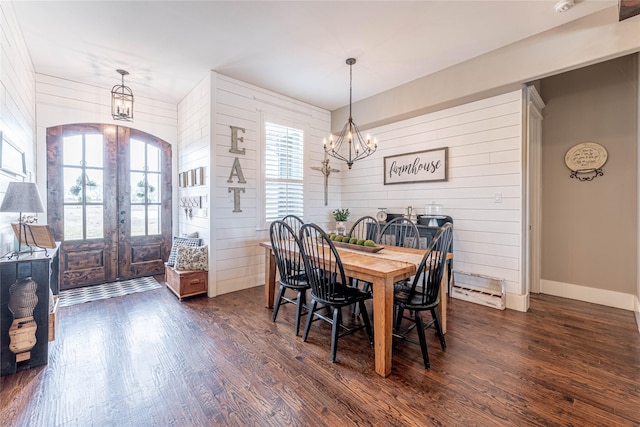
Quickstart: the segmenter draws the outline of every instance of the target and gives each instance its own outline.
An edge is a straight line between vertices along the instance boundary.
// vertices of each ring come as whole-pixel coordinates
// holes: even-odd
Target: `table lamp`
[[[22,220],[22,213],[40,213],[44,212],[38,189],[35,183],[25,182],[9,182],[4,198],[0,207],[0,212],[19,212],[18,250],[13,252],[8,258],[12,258],[15,254],[17,260],[21,249],[23,229],[24,229],[25,243],[27,240],[26,230]],[[28,245],[32,253],[34,249],[29,245]]]

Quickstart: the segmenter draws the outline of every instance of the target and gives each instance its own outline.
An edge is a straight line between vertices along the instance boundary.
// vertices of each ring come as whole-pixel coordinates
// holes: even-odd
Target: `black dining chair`
[[[282,220],[294,230],[299,237],[299,231],[304,222],[301,218],[295,215],[291,214],[290,214],[283,217]]]
[[[371,240],[375,242],[378,242],[380,231],[380,225],[377,219],[371,216],[363,216],[354,223],[347,235],[349,238],[354,237],[358,239]],[[363,282],[362,289],[367,292],[371,290],[371,283]],[[352,279],[352,286],[358,287],[358,279]],[[355,317],[360,315],[358,308],[356,307],[353,313]]]
[[[289,303],[296,305],[295,328],[295,334],[298,335],[302,313],[302,309],[306,307],[306,292],[310,288],[305,271],[303,258],[300,251],[298,235],[295,230],[283,221],[278,220],[273,222],[270,227],[270,238],[271,244],[279,274],[279,290],[275,303],[272,317],[272,321],[275,322],[281,305]],[[296,292],[296,298],[294,299],[286,295],[287,289]]]
[[[380,230],[379,223],[377,219],[371,216],[363,216],[356,221],[348,232],[347,236],[351,238],[354,237],[358,239],[371,240],[377,243]]]
[[[420,238],[418,229],[415,223],[404,217],[397,217],[385,224],[380,232],[377,243],[387,245],[410,248],[419,248]]]
[[[403,340],[415,343],[408,335],[414,328],[417,334],[422,353],[425,369],[429,369],[430,365],[425,334],[425,330],[433,325],[439,338],[442,349],[446,351],[446,342],[436,310],[440,302],[439,291],[446,263],[447,254],[452,242],[452,227],[450,223],[446,223],[435,236],[421,262],[411,283],[395,287],[394,296],[394,306],[396,310],[396,317],[393,336]],[[425,323],[422,318],[422,313],[429,310],[432,319]],[[409,320],[410,324],[407,328],[401,331],[403,320]],[[412,317],[404,316],[405,309],[411,313]]]
[[[371,294],[349,285],[345,275],[343,266],[338,252],[326,233],[321,228],[314,224],[304,224],[301,229],[300,242],[308,280],[311,287],[311,302],[307,316],[307,321],[303,335],[303,341],[307,341],[312,322],[320,319],[328,321],[332,326],[330,361],[335,362],[339,338],[353,333],[364,328],[367,332],[371,344],[373,344],[373,334],[365,303],[365,301],[372,298]],[[351,327],[344,325],[342,315],[342,307],[358,304],[362,317],[362,324]],[[328,311],[326,315],[320,311],[324,308]]]

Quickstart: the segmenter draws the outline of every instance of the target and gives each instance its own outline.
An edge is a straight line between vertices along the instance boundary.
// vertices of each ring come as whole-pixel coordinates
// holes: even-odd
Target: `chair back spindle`
[[[412,221],[404,217],[397,217],[385,224],[380,233],[377,243],[394,246],[410,248],[419,248],[420,238],[418,228]]]
[[[304,221],[299,217],[295,215],[291,214],[290,214],[283,217],[282,220],[294,230],[297,236],[299,236],[299,233],[300,229],[304,223]]]
[[[340,302],[344,299],[344,293],[338,291],[347,284],[345,273],[338,252],[326,233],[321,228],[314,224],[305,224],[301,229],[300,241],[308,279],[312,292],[318,301],[325,304],[329,304]]]
[[[354,237],[358,239],[371,240],[377,243],[379,236],[380,228],[379,223],[377,219],[371,216],[363,216],[357,220],[351,228],[347,235],[350,237]]]
[[[426,252],[418,268],[412,284],[410,292],[407,299],[409,305],[419,305],[426,306],[434,304],[438,301],[440,286],[442,280],[448,252],[451,246],[452,236],[452,224],[446,223],[440,229],[434,238]]]

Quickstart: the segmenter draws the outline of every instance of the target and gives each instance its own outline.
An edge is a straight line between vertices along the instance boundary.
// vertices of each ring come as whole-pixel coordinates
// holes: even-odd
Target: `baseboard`
[[[640,331],[640,300],[637,295],[635,298],[635,308],[634,313],[635,311],[635,316],[638,327],[639,333]]]
[[[527,312],[529,308],[529,295],[522,295],[512,294],[506,293],[506,308],[511,309],[522,312]]]
[[[637,299],[635,295],[571,284],[546,280],[540,280],[540,293],[547,294],[597,304],[633,311],[634,311],[634,304],[636,307],[635,311],[637,312]]]

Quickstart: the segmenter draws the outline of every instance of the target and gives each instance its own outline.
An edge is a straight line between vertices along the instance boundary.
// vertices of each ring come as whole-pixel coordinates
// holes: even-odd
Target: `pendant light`
[[[368,134],[364,139],[352,118],[352,65],[356,63],[356,58],[347,58],[346,63],[350,68],[350,74],[349,117],[347,122],[335,141],[333,135],[330,135],[328,143],[325,137],[323,141],[324,150],[329,156],[345,162],[350,170],[354,162],[367,157],[374,153],[377,148],[377,139],[372,140]],[[348,144],[346,148],[347,152],[343,153],[343,144]]]

